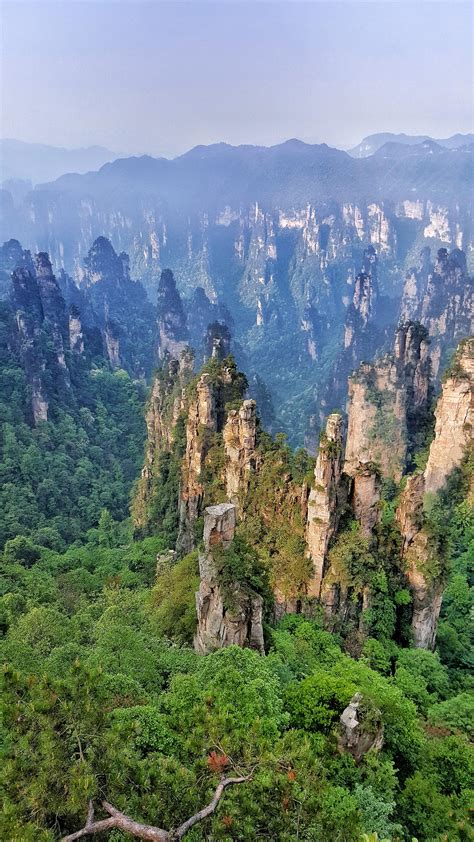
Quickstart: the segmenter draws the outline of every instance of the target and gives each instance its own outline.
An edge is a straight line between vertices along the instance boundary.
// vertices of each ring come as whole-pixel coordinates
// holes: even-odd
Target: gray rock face
[[[248,364],[279,397],[280,426],[290,414],[293,393],[283,400],[279,388],[282,376],[294,378],[299,387],[295,392],[309,389],[305,417],[315,414],[316,439],[322,417],[345,401],[348,369],[339,375],[337,398],[333,381],[337,372],[326,372],[314,395],[314,359],[325,359],[325,352],[343,335],[347,309],[353,304],[355,278],[362,269],[366,276],[374,274],[369,248],[377,250],[380,309],[390,295],[388,323],[398,322],[397,302],[402,290],[408,231],[410,241],[435,242],[469,252],[472,248],[470,153],[422,154],[425,176],[419,185],[419,159],[408,159],[394,171],[394,160],[381,158],[353,162],[346,154],[326,147],[291,143],[268,149],[243,148],[205,149],[168,161],[146,158],[118,161],[103,171],[82,176],[66,176],[44,190],[33,190],[18,208],[7,206],[3,223],[4,235],[38,243],[41,249],[50,249],[54,267],[62,266],[72,275],[90,245],[91,231],[103,231],[119,253],[124,249],[130,254],[132,276],[142,278],[153,297],[162,267],[179,267],[180,285],[189,300],[197,287],[204,289],[212,302],[225,299],[235,321],[235,341],[248,348]],[[290,353],[273,365],[272,355],[261,352],[279,331]],[[379,341],[352,358],[352,368],[382,347]],[[305,427],[295,429],[292,418],[287,429],[293,444],[302,443]],[[358,291],[355,297],[364,321],[370,300]],[[378,316],[366,327],[363,340],[372,340]],[[188,330],[192,331],[193,307],[188,314]],[[420,186],[414,199],[413,184]],[[417,318],[410,310],[405,317]]]
[[[263,602],[261,596],[243,589],[237,581],[230,589],[230,593],[223,594],[219,581],[219,571],[213,554],[217,550],[224,551],[230,547],[234,536],[236,521],[236,507],[229,503],[206,507],[204,514],[204,552],[199,554],[200,586],[196,594],[197,628],[194,643],[197,652],[204,654],[232,645],[247,646],[264,653],[262,618]]]
[[[412,631],[415,645],[420,648],[434,649],[437,627],[444,587],[444,570],[433,576],[426,571],[439,567],[438,550],[424,524],[424,505],[425,495],[435,495],[443,488],[452,472],[460,466],[468,448],[472,446],[472,431],[474,427],[474,339],[464,341],[458,350],[453,370],[444,383],[435,411],[436,421],[434,438],[431,444],[427,464],[423,474],[415,474],[409,477],[401,498],[396,514],[402,537],[402,558],[413,597]]]
[[[444,366],[447,352],[465,336],[474,333],[474,287],[467,273],[465,253],[459,248],[454,248],[449,253],[447,248],[439,248],[435,264],[431,265],[430,248],[424,248],[421,254],[419,266],[407,273],[402,300],[402,318],[420,321],[427,329],[431,342],[431,352],[434,376],[438,375]]]
[[[328,417],[325,435],[321,441],[314,473],[314,484],[309,493],[307,509],[306,541],[308,556],[312,559],[314,574],[308,587],[308,596],[319,598],[322,579],[324,574],[329,543],[337,528],[338,518],[338,495],[340,487],[343,459],[343,420],[341,415],[334,413]]]
[[[251,474],[257,468],[256,441],[257,420],[256,409],[256,404],[254,400],[245,400],[239,410],[230,410],[223,432],[224,445],[226,458],[225,476],[226,484],[226,495],[231,502],[238,506],[245,496],[248,490]]]
[[[109,240],[104,237],[97,237],[84,260],[84,268],[80,273],[80,285],[95,325],[101,332],[103,345],[112,367],[116,368],[122,366],[140,378],[153,368],[153,352],[156,330],[154,310],[141,283],[130,279],[130,264],[128,255],[123,252],[118,255]],[[72,302],[78,304],[81,313],[85,316],[86,310],[74,297]]]
[[[356,693],[341,715],[340,720],[341,726],[339,738],[339,750],[351,753],[357,764],[369,750],[380,751],[383,745],[384,733],[381,712],[366,704],[361,694]]]
[[[13,341],[17,344],[22,362],[31,391],[31,404],[34,423],[47,419],[51,389],[61,394],[69,389],[70,383],[69,371],[66,364],[65,346],[69,344],[68,325],[64,300],[51,269],[51,264],[47,255],[41,252],[35,259],[35,265],[20,267],[13,272],[10,299],[16,325],[16,334]],[[48,331],[51,337],[54,350],[51,355],[45,349],[41,339],[44,331]],[[45,384],[45,370],[50,369],[51,381],[49,391]]]
[[[429,406],[430,361],[426,330],[411,321],[400,326],[396,332],[394,352],[370,364],[364,362],[349,381],[348,431],[344,471],[353,477],[362,466],[372,463],[377,466],[383,477],[393,477],[398,481],[401,477],[414,444],[417,425],[423,420]]]
[[[178,359],[188,342],[188,333],[183,305],[177,289],[175,280],[171,270],[165,269],[161,274],[158,287],[157,308],[159,339],[158,355],[162,360],[167,352],[173,358]]]

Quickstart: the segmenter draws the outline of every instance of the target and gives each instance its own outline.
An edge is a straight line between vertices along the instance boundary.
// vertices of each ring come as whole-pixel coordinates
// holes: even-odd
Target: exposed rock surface
[[[339,738],[339,749],[351,753],[357,764],[369,750],[380,751],[384,741],[384,730],[380,711],[374,710],[372,706],[368,707],[360,693],[356,693],[351,700],[341,715],[340,720],[341,726]]]
[[[349,380],[348,429],[344,471],[351,476],[355,476],[361,466],[375,465],[383,477],[400,479],[411,451],[417,425],[424,421],[429,404],[430,361],[426,332],[414,323],[406,323],[397,330],[394,353],[371,364],[362,364],[357,373]]]
[[[84,268],[80,274],[81,289],[85,295],[94,319],[102,334],[104,346],[111,365],[116,368],[122,365],[138,377],[151,372],[153,360],[152,350],[156,330],[154,309],[148,300],[145,290],[139,282],[131,280],[128,254],[123,252],[118,255],[107,238],[99,237],[94,242],[84,260]]]
[[[425,493],[435,493],[443,487],[451,471],[461,463],[467,447],[472,440],[474,421],[474,340],[469,340],[463,344],[458,354],[451,372],[442,386],[442,394],[435,411],[436,422],[434,439],[431,445],[428,461],[425,471]]]
[[[321,440],[314,473],[314,484],[310,491],[307,506],[306,542],[308,554],[313,564],[314,573],[308,587],[308,596],[319,598],[329,544],[337,528],[338,518],[338,495],[340,487],[343,459],[343,420],[341,415],[334,413],[328,417],[325,433]]]
[[[245,400],[239,410],[231,410],[228,414],[226,423],[223,430],[224,447],[226,458],[225,477],[227,498],[237,507],[247,493],[251,472],[255,470],[257,464],[256,447],[256,435],[257,425],[256,404],[254,400]]]
[[[197,627],[194,643],[196,651],[205,654],[230,645],[248,646],[264,653],[262,618],[263,601],[261,596],[244,588],[237,582],[231,586],[228,593],[224,591],[220,582],[220,564],[225,565],[225,550],[229,548],[234,536],[236,520],[236,509],[233,504],[226,503],[205,508],[204,514],[204,551],[199,554],[200,588],[196,595]]]
[[[118,161],[100,172],[82,176],[70,175],[28,194],[18,205],[6,202],[2,228],[5,234],[50,250],[54,268],[78,275],[81,258],[90,246],[91,232],[102,231],[118,252],[129,252],[132,277],[141,278],[153,298],[160,272],[166,265],[179,270],[180,289],[189,301],[197,287],[203,289],[212,305],[224,299],[233,316],[235,341],[248,349],[248,369],[263,378],[278,401],[279,426],[285,425],[292,444],[302,444],[308,416],[317,416],[311,441],[315,446],[323,417],[345,402],[348,370],[340,374],[340,393],[332,402],[334,373],[330,365],[318,368],[319,382],[315,385],[316,360],[332,360],[333,349],[351,323],[345,314],[353,299],[355,278],[360,271],[371,274],[362,253],[371,246],[377,251],[379,299],[390,298],[389,329],[398,322],[404,270],[409,268],[411,244],[440,244],[450,249],[461,248],[470,256],[473,244],[470,150],[459,153],[441,149],[441,157],[422,147],[421,155],[401,161],[389,155],[357,161],[337,150],[290,141],[269,149],[246,147],[202,148],[171,161],[143,158]],[[380,312],[364,338],[376,343],[353,359],[352,368],[383,348],[372,329],[379,326]],[[301,421],[292,412],[295,394],[304,395]],[[294,383],[294,390],[280,390],[282,377]],[[277,361],[266,351],[274,341]]]
[[[33,270],[33,264],[31,258],[30,252],[23,249],[19,241],[15,239],[10,239],[0,247],[0,299],[7,299],[10,293],[11,277],[15,269],[20,268],[25,268]]]
[[[188,341],[188,333],[182,301],[177,289],[173,273],[170,269],[164,269],[161,275],[158,287],[157,310],[159,341],[158,355],[162,360],[166,353],[178,360]]]
[[[355,365],[369,351],[373,340],[368,331],[375,319],[378,301],[377,256],[373,246],[369,246],[364,252],[364,271],[358,274],[355,280],[352,302],[347,311],[344,335],[344,347],[351,361]]]
[[[68,326],[64,299],[52,270],[52,266],[49,257],[46,253],[39,253],[35,258],[36,276],[42,305],[43,317],[49,324],[51,331],[57,360],[60,366],[64,370],[64,374],[69,386],[69,374],[66,368],[65,347],[68,342]]]
[[[206,360],[211,358],[221,361],[230,354],[231,336],[230,331],[226,324],[215,321],[209,324],[204,334],[204,359]]]
[[[147,430],[144,464],[132,503],[131,511],[135,529],[140,533],[151,527],[150,514],[153,499],[161,480],[161,460],[163,453],[170,452],[173,446],[176,424],[186,405],[185,388],[193,375],[193,356],[191,350],[187,349],[182,353],[179,361],[168,357],[163,367],[155,376],[150,393],[145,415]],[[179,505],[178,498],[175,506]]]
[[[413,595],[412,629],[415,645],[422,648],[434,649],[436,632],[444,585],[444,572],[440,563],[438,548],[425,525],[424,511],[428,495],[434,495],[441,490],[454,470],[460,466],[468,448],[472,445],[472,433],[474,425],[474,340],[470,339],[461,344],[451,371],[442,386],[442,394],[438,400],[435,413],[436,417],[435,435],[431,444],[426,468],[423,473],[409,477],[396,514],[403,540],[402,557]]]
[[[183,554],[191,551],[194,545],[194,537],[193,528],[198,516],[204,490],[202,479],[202,473],[205,459],[210,443],[210,435],[217,431],[216,395],[217,390],[208,373],[203,373],[197,385],[195,397],[191,400],[188,410],[186,429],[186,449],[183,466],[180,499],[180,529],[177,547],[178,551]]]
[[[449,253],[447,248],[439,248],[434,266],[431,263],[430,249],[425,247],[421,253],[419,266],[407,273],[402,301],[402,318],[419,320],[427,329],[431,340],[431,353],[433,364],[433,372],[436,377],[446,359],[446,354],[465,336],[474,333],[474,286],[467,272],[465,253],[456,247]]]
[[[83,354],[85,349],[84,342],[84,333],[80,310],[72,303],[69,308],[68,319],[69,341],[69,347],[74,353]]]
[[[53,392],[63,394],[70,385],[70,377],[66,362],[65,349],[69,344],[68,322],[65,307],[65,303],[46,254],[40,253],[36,257],[34,266],[18,268],[13,272],[10,299],[16,325],[16,335],[13,341],[18,344],[20,355],[31,391],[31,403],[34,423],[47,419],[49,406]],[[46,333],[51,337],[53,349],[51,353],[41,339]]]

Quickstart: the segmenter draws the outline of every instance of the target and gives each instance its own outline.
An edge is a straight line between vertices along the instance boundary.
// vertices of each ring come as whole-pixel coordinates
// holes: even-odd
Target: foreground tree
[[[175,830],[168,831],[150,825],[146,825],[136,822],[132,818],[121,812],[104,800],[102,806],[110,818],[94,821],[94,803],[90,801],[86,824],[83,828],[63,838],[62,842],[72,842],[77,839],[90,835],[103,832],[114,828],[122,830],[137,838],[157,842],[174,842],[182,839],[189,830],[196,824],[213,814],[227,786],[241,783],[251,780],[251,775],[232,778],[222,778],[215,791],[213,798],[209,804],[188,819]]]

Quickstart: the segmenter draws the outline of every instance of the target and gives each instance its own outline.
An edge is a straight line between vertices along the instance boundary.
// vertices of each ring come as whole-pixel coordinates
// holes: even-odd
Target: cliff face
[[[186,431],[186,449],[182,471],[180,495],[180,528],[177,546],[178,552],[184,554],[191,551],[194,545],[194,525],[198,516],[203,497],[204,489],[202,478],[205,458],[209,449],[211,435],[217,431],[217,401],[218,385],[212,382],[210,376],[206,373],[201,376],[196,388],[196,393],[188,408]]]
[[[448,352],[454,348],[463,337],[474,332],[474,288],[467,272],[465,253],[456,247],[449,253],[447,248],[439,248],[435,264],[431,266],[430,249],[425,247],[421,254],[418,269],[411,269],[407,275],[402,300],[402,318],[419,320],[427,329],[431,340],[431,352],[434,376],[438,375]]]
[[[402,495],[396,516],[402,535],[402,558],[413,595],[413,610],[412,627],[415,646],[432,649],[435,644],[437,623],[439,615],[444,585],[444,574],[439,548],[433,538],[426,522],[426,507],[435,495],[443,489],[454,470],[460,466],[472,442],[472,433],[474,425],[474,340],[470,339],[461,345],[450,373],[443,384],[442,391],[435,410],[436,421],[434,438],[431,444],[427,464],[423,473],[411,476]]]
[[[158,354],[161,360],[167,354],[177,359],[188,343],[188,333],[183,305],[177,289],[173,274],[170,269],[165,269],[161,274],[158,287],[157,304],[157,312],[159,341]]]
[[[199,555],[200,587],[196,595],[197,627],[194,644],[197,652],[205,654],[230,645],[248,646],[264,653],[262,618],[263,601],[261,595],[243,588],[238,582],[232,583],[225,588],[221,582],[223,569],[226,563],[225,552],[231,545],[234,537],[236,521],[236,510],[234,505],[225,503],[219,505],[207,507],[204,512],[204,550]]]
[[[189,341],[195,347],[193,316],[205,331],[210,318],[209,307],[219,307],[224,300],[234,320],[233,335],[246,352],[245,367],[265,381],[276,399],[280,426],[286,428],[293,446],[303,444],[308,417],[313,416],[313,432],[306,440],[315,447],[322,420],[335,405],[345,403],[348,374],[362,361],[381,351],[388,322],[391,330],[399,320],[404,271],[410,267],[409,245],[439,243],[449,249],[463,248],[471,254],[470,194],[465,169],[455,177],[461,156],[450,152],[448,186],[442,158],[427,154],[423,158],[424,171],[430,173],[415,197],[412,184],[419,184],[418,174],[409,170],[420,165],[419,158],[395,165],[391,158],[354,161],[333,149],[290,143],[271,149],[202,150],[198,156],[182,156],[174,162],[123,161],[103,173],[61,179],[61,183],[32,192],[3,228],[7,234],[52,249],[53,266],[78,276],[81,259],[90,245],[91,231],[103,231],[118,254],[124,250],[130,255],[131,277],[141,278],[153,300],[161,270],[168,265],[179,272],[179,288],[187,303]],[[368,249],[377,251],[377,296],[367,294],[355,280],[362,270],[374,289],[374,265]],[[344,334],[348,343],[346,368],[331,367]],[[302,395],[303,413],[295,411],[295,395]],[[369,317],[369,327],[361,327],[371,308],[376,317]],[[129,366],[127,355],[120,349],[121,365]],[[422,317],[409,309],[403,319]],[[197,288],[205,291],[198,301],[193,300]],[[281,388],[283,376],[294,389]],[[443,190],[436,188],[442,174]],[[215,311],[211,320],[222,318]]]
[[[84,260],[84,267],[79,274],[81,290],[85,295],[92,318],[102,334],[103,344],[110,363],[115,368],[124,367],[136,376],[143,376],[152,371],[154,338],[156,330],[154,309],[148,300],[145,290],[139,282],[131,280],[129,258],[125,252],[117,254],[108,239],[99,236],[94,242]]]
[[[245,400],[239,410],[231,410],[228,414],[226,423],[223,430],[224,451],[226,456],[225,477],[226,496],[237,508],[248,492],[251,472],[256,470],[258,459],[256,452],[256,441],[257,425],[256,404],[254,400]]]
[[[66,391],[70,386],[70,376],[66,358],[66,350],[69,346],[69,332],[64,299],[51,269],[51,265],[46,254],[40,253],[36,257],[34,266],[15,269],[12,275],[10,301],[16,325],[16,330],[12,340],[17,346],[31,392],[31,403],[33,419],[35,424],[42,420],[47,420],[50,401],[53,395],[60,395],[64,400]],[[48,349],[47,339],[51,340],[53,350]]]
[[[147,428],[147,435],[144,462],[140,478],[137,485],[132,503],[131,512],[135,529],[139,534],[152,530],[152,512],[157,491],[163,479],[162,455],[171,453],[176,439],[176,426],[186,407],[186,387],[193,375],[193,356],[191,350],[187,349],[182,353],[179,361],[168,357],[163,367],[156,375],[152,385],[145,416]],[[177,497],[174,505],[178,505]]]
[[[52,266],[47,253],[39,253],[35,259],[36,276],[41,298],[43,317],[49,324],[51,331],[57,360],[59,365],[64,371],[64,376],[69,386],[69,374],[66,367],[65,348],[69,345],[68,326],[64,300],[58,284],[52,270]]]
[[[327,421],[325,433],[322,438],[314,472],[314,484],[309,493],[307,508],[306,543],[308,555],[313,565],[313,575],[308,586],[308,597],[319,598],[326,563],[329,544],[337,529],[341,491],[341,480],[343,460],[343,418],[338,414],[331,414]]]
[[[372,465],[385,478],[400,480],[415,442],[417,427],[422,424],[428,411],[430,392],[430,364],[426,331],[412,323],[406,323],[397,330],[395,341],[394,353],[371,364],[363,364],[349,382],[348,419],[348,430],[344,471],[354,478],[360,469]]]
[[[20,268],[26,268],[33,272],[33,265],[30,252],[23,249],[19,241],[15,239],[11,239],[0,246],[0,299],[8,299],[10,294],[11,276],[15,269]]]

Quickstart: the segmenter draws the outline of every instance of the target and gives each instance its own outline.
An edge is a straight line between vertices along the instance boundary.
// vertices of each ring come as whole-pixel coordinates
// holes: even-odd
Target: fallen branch
[[[227,786],[242,783],[251,779],[251,775],[243,777],[225,778],[221,780],[217,787],[210,803],[174,830],[169,831],[149,825],[142,824],[135,821],[130,817],[116,809],[106,801],[102,802],[103,809],[109,814],[109,818],[94,821],[94,809],[92,801],[89,802],[88,814],[85,826],[81,829],[63,838],[61,842],[72,842],[85,836],[103,832],[114,828],[119,829],[137,838],[154,842],[178,842],[197,823],[211,815],[215,810]]]

